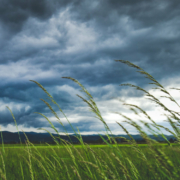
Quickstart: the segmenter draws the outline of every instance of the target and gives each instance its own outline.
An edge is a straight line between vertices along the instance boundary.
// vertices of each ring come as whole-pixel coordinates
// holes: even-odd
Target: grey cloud
[[[133,25],[136,25],[135,29],[138,28],[150,26],[170,20],[177,17],[179,15],[179,11],[178,10],[179,4],[177,0],[173,1],[163,0],[147,2],[141,1],[143,0],[133,1],[125,1],[127,0],[119,1],[115,0],[109,1],[110,0],[107,0],[103,1],[98,1],[100,2],[94,1],[93,2],[87,1],[80,1],[77,6],[72,6],[73,12],[73,17],[80,19],[78,20],[83,20],[84,22],[91,21],[97,21],[100,25],[104,24],[107,28],[106,29],[115,27],[111,25],[117,25],[121,17],[125,17],[126,16],[130,18],[131,23],[136,23]]]
[[[0,21],[8,27],[13,31],[17,31],[20,30],[24,22],[30,17],[35,17],[40,19],[41,20],[45,20],[54,14],[57,9],[61,7],[60,5],[64,3],[66,4],[65,1],[61,1],[61,3],[58,1],[54,0],[50,2],[46,0],[38,0],[40,1],[32,0],[28,1],[14,0],[4,0],[1,2],[0,9]],[[67,1],[66,1],[67,3],[69,2]]]
[[[38,99],[42,98],[46,100],[47,96],[38,86],[27,80],[32,79],[40,82],[44,87],[48,89],[54,98],[60,105],[64,111],[71,115],[75,113],[90,116],[93,114],[80,108],[88,106],[82,100],[75,96],[74,90],[66,92],[64,89],[56,92],[53,89],[57,86],[69,85],[75,89],[81,89],[78,85],[67,79],[62,79],[63,76],[75,78],[88,89],[95,88],[92,95],[99,100],[106,100],[113,96],[120,96],[122,88],[126,89],[126,87],[120,87],[120,83],[128,83],[135,84],[143,88],[147,88],[147,85],[150,81],[146,79],[134,69],[114,60],[122,59],[127,60],[136,64],[155,77],[159,81],[167,77],[177,77],[179,74],[179,42],[180,38],[179,27],[179,5],[178,1],[170,1],[164,0],[147,2],[141,0],[135,1],[118,1],[114,0],[92,1],[49,1],[45,0],[37,1],[3,1],[0,5],[0,63],[4,68],[9,67],[9,75],[4,76],[8,69],[1,74],[2,80],[0,83],[0,97],[2,101],[7,104],[12,102],[23,105],[29,105],[30,109],[26,111],[25,107],[17,108],[13,108],[18,123],[33,127],[48,126],[47,123],[43,124],[33,112],[50,113],[45,104]],[[90,131],[90,126],[94,127],[96,122],[92,121],[84,123],[82,119],[77,123],[72,124],[79,127],[81,131]],[[7,112],[4,112],[1,117],[2,124],[6,125],[12,121]],[[131,97],[142,97],[143,93],[134,90],[127,92],[126,96]],[[107,85],[113,85],[113,89],[103,88]],[[15,70],[22,68],[22,73],[18,74]],[[52,106],[57,110],[59,108]],[[49,77],[45,75],[49,73]],[[69,126],[66,127],[70,130]]]

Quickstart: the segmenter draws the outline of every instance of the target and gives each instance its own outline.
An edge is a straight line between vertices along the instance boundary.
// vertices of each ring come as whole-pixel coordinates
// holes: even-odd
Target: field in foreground
[[[29,148],[47,148],[45,149],[50,148],[62,148],[66,149],[64,145],[57,145],[41,144],[33,144],[33,146],[29,146]],[[25,144],[3,144],[3,147],[2,144],[0,144],[0,149],[5,149],[9,148],[13,149],[20,148],[27,148],[27,145]],[[109,146],[105,144],[89,144],[87,145],[91,148],[106,148]],[[122,147],[129,147],[132,145],[128,144],[120,144],[116,145],[112,144],[113,147],[117,147],[115,146]],[[166,143],[160,143],[153,146],[159,146],[166,147],[170,146]],[[180,147],[180,144],[176,143],[171,143],[171,146],[176,147]],[[136,144],[140,147],[148,147],[148,144]],[[82,148],[82,145],[72,145],[76,148]],[[72,148],[71,145],[70,148]]]
[[[155,179],[156,172],[160,179],[172,179],[167,176],[167,172],[163,167],[157,164],[157,157],[153,156],[149,149],[146,145],[140,145],[140,150],[147,157],[147,162],[135,151],[133,150],[132,146],[121,146],[115,147],[101,146],[97,147],[97,145],[91,147],[87,147],[86,151],[83,147],[77,149],[76,151],[77,146],[71,148],[71,152],[64,148],[53,148],[45,146],[37,146],[42,148],[33,147],[29,149],[28,147],[16,148],[20,146],[16,146],[8,145],[12,148],[5,148],[5,153],[1,152],[3,159],[0,160],[0,167],[4,168],[6,175],[6,179],[33,179],[30,175],[32,172],[34,179],[91,179],[104,179],[105,177],[108,179],[112,179],[113,175],[118,179],[126,179],[124,173],[130,174],[128,179]],[[165,158],[172,162],[173,166],[167,168],[170,172],[174,171],[173,167],[177,167],[178,167],[176,173],[180,175],[180,151],[178,146],[174,146],[170,147],[162,145],[164,146],[155,147],[155,151],[163,152],[167,156],[158,158]],[[74,160],[77,163],[78,173],[82,176],[78,177],[74,172],[72,168],[72,164],[74,164]],[[80,161],[87,161],[87,157],[90,165],[92,166],[88,166],[92,174],[92,178],[87,174],[88,170],[85,163]],[[97,161],[101,162],[101,168],[96,165]],[[28,161],[29,157],[31,157],[31,166]],[[74,158],[69,154],[72,153]],[[129,163],[133,161],[133,165]],[[174,179],[178,179],[178,175],[177,178],[174,177]],[[104,175],[100,174],[104,172]],[[117,148],[119,149],[117,152]]]

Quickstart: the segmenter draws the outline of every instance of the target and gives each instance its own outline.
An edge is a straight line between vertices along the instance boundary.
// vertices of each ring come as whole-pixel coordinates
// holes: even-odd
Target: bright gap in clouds
[[[113,94],[118,92],[118,91],[114,86],[109,85],[102,87],[102,89],[111,90],[108,94],[102,95],[101,98],[94,98],[95,101],[100,110],[102,116],[112,130],[112,134],[126,134],[122,131],[121,127],[116,124],[117,121],[123,124],[131,134],[137,134],[137,131],[132,127],[126,123],[122,122],[126,119],[115,112],[120,113],[138,122],[141,120],[148,122],[150,122],[145,116],[145,115],[136,109],[140,116],[135,115],[135,113],[129,109],[131,106],[125,106],[119,99],[123,100],[126,104],[133,104],[138,106],[144,110],[153,120],[159,124],[167,126],[168,124],[163,121],[168,119],[162,113],[169,114],[160,107],[155,105],[155,103],[147,99],[144,95],[139,97],[128,97],[127,95],[132,93],[132,91],[135,91],[134,95],[139,91],[130,87],[126,89],[119,87],[119,92],[118,98],[110,98]],[[75,125],[74,128],[76,130],[76,124],[78,124],[77,128],[81,128],[80,131],[83,134],[95,134],[99,133],[102,134],[105,132],[103,124],[99,120],[95,118],[95,113],[89,112],[89,108],[87,104],[83,102],[81,102],[81,106],[75,107],[72,114],[70,110],[65,110],[65,114],[70,122]],[[158,90],[150,89],[154,86],[148,85],[145,89],[149,89],[148,93],[150,93],[157,98],[166,106],[171,110],[179,112],[179,107],[168,99],[159,96],[166,95]],[[180,102],[180,95],[179,91],[170,89],[179,85],[176,83],[180,81],[179,77],[171,79],[165,81],[169,83],[165,88],[173,97],[177,102]],[[66,91],[73,96],[75,96],[75,94],[79,94],[79,90],[67,85],[61,86],[56,86],[52,92],[58,90]],[[28,128],[22,125],[19,125],[19,130],[23,129],[23,130],[28,132],[31,131],[40,132],[44,132],[32,127]],[[12,103],[8,105],[11,109],[20,111],[23,105],[23,104]],[[51,122],[57,124],[57,120],[54,116],[49,114],[50,109],[46,108],[47,114],[45,113]],[[6,127],[1,126],[3,130],[11,130],[13,132],[17,131],[15,125],[10,124]],[[59,116],[62,122],[66,127],[68,124],[66,118],[57,110],[58,117]],[[89,90],[93,94],[99,93],[100,89],[92,86]],[[82,130],[85,129],[86,123],[91,122],[93,124],[87,124],[90,131],[86,132]],[[46,121],[43,117],[39,116],[38,120],[42,122],[42,123]],[[44,128],[54,133],[54,131],[48,125]],[[0,111],[4,111],[4,105],[2,102],[0,106]],[[30,106],[26,105],[25,112],[29,110]],[[62,128],[59,132],[63,134]],[[161,82],[164,84],[165,80]],[[76,113],[77,110],[80,113]],[[70,134],[74,134],[71,131]],[[80,98],[79,101],[82,101]],[[168,133],[164,131],[163,132]]]

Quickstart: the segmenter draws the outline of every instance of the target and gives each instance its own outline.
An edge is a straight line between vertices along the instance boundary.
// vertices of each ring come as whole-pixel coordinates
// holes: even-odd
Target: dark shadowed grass
[[[100,180],[98,179],[131,180],[157,179],[168,180],[180,179],[180,150],[179,146],[174,146],[168,141],[162,132],[162,129],[173,135],[176,139],[177,145],[180,145],[180,125],[179,112],[174,111],[166,107],[162,102],[147,91],[138,86],[130,84],[122,84],[119,86],[130,86],[145,93],[146,97],[157,105],[163,108],[166,113],[167,111],[170,115],[165,115],[170,126],[173,130],[158,124],[142,109],[136,105],[124,103],[124,105],[129,106],[132,111],[138,116],[138,112],[143,113],[149,122],[146,122],[142,119],[137,122],[119,112],[116,112],[125,119],[125,122],[134,127],[146,142],[147,146],[139,146],[121,122],[117,122],[117,125],[131,138],[126,140],[130,146],[126,147],[119,146],[116,139],[112,137],[112,133],[108,125],[103,118],[92,96],[80,82],[70,77],[63,77],[76,83],[81,87],[81,91],[85,94],[86,98],[79,95],[76,95],[84,101],[95,115],[95,117],[103,123],[106,130],[106,139],[100,136],[107,145],[106,147],[93,147],[83,142],[80,132],[74,128],[60,107],[54,99],[41,84],[33,80],[30,80],[35,83],[48,95],[50,102],[57,106],[59,110],[64,116],[72,128],[80,144],[80,148],[71,143],[64,140],[60,137],[56,138],[48,131],[46,130],[53,138],[56,144],[56,149],[47,144],[48,148],[39,148],[31,143],[27,137],[26,146],[21,146],[21,148],[4,148],[2,141],[2,150],[0,156],[0,173],[2,179],[78,179],[82,180],[87,179]],[[138,72],[142,74],[152,82],[148,84],[156,85],[154,89],[159,90],[165,94],[164,98],[167,98],[179,106],[179,105],[166,89],[148,73],[138,66],[128,61],[120,60],[115,60],[138,70]],[[50,103],[42,99],[42,100],[49,108],[63,128],[67,136],[68,133],[64,125],[50,104]],[[166,146],[161,146],[157,141],[150,138],[147,132],[149,132],[156,137],[159,135],[163,137],[166,142]],[[52,129],[59,135],[59,132],[50,120],[44,114],[38,113],[48,121]],[[10,109],[8,108],[10,111],[17,127],[16,121]]]

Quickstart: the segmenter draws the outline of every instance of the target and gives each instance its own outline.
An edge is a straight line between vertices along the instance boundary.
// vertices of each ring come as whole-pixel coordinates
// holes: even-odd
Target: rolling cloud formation
[[[150,81],[144,78],[132,68],[118,62],[113,61],[120,59],[127,60],[139,66],[149,73],[165,87],[178,87],[180,84],[179,71],[180,63],[179,59],[180,55],[179,46],[180,48],[180,24],[179,20],[180,16],[180,3],[176,0],[172,1],[166,0],[150,1],[136,0],[138,1],[128,0],[101,0],[97,1],[79,0],[64,0],[60,1],[56,0],[29,0],[25,1],[17,0],[1,0],[0,7],[0,114],[0,122],[3,130],[16,131],[13,119],[6,106],[9,106],[13,112],[19,127],[28,131],[37,131],[37,128],[50,128],[49,123],[41,116],[35,112],[41,113],[49,117],[61,133],[63,130],[50,110],[40,99],[47,100],[47,95],[34,83],[28,80],[35,80],[44,86],[53,97],[62,109],[74,127],[78,127],[81,132],[90,133],[104,131],[103,125],[98,119],[94,118],[94,114],[90,112],[88,106],[75,94],[84,95],[79,91],[80,87],[70,80],[61,78],[62,76],[75,78],[86,87],[88,91],[92,94],[104,118],[114,133],[122,133],[121,129],[116,125],[115,121],[121,122],[122,118],[112,112],[118,112],[132,115],[116,98],[122,99],[138,105],[142,107],[154,117],[157,121],[162,122],[166,119],[158,114],[158,109],[153,109],[153,104],[144,98],[144,94],[131,88],[122,87],[118,86],[123,83],[132,83],[149,90],[153,87],[148,84]],[[65,118],[55,105],[52,105],[69,132],[73,132]],[[177,91],[172,91],[175,99],[179,100],[179,95]],[[129,127],[131,132],[135,132]],[[155,94],[159,95],[157,91]]]

